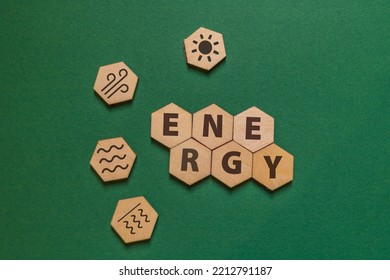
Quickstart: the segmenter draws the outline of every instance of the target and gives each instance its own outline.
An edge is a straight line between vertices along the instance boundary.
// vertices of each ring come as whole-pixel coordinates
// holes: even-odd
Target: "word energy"
[[[151,137],[163,145],[170,149],[170,161],[169,170],[170,174],[189,185],[193,184],[211,175],[229,187],[232,188],[251,178],[263,185],[270,190],[275,190],[293,180],[293,156],[274,143],[274,119],[270,116],[256,107],[252,107],[233,117],[233,116],[218,106],[213,104],[193,114],[193,115],[172,103],[152,113],[151,120]]]

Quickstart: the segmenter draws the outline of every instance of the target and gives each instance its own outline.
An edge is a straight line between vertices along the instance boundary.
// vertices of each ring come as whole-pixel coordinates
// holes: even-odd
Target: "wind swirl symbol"
[[[129,89],[128,85],[124,83],[120,84],[128,75],[128,71],[124,68],[123,67],[120,71],[119,69],[119,75],[120,79],[116,82],[117,77],[114,73],[110,73],[107,75],[107,79],[108,83],[101,91],[102,91],[104,95],[108,95],[107,99],[111,98],[114,94],[120,90],[123,93],[127,92]]]

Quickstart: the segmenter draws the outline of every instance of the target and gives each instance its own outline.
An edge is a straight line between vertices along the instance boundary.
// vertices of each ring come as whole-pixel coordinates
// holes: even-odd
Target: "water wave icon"
[[[127,221],[122,222],[125,223],[125,227],[128,229],[130,229],[130,233],[133,234],[137,233],[135,232],[133,227],[131,226],[129,226],[129,222]]]
[[[105,161],[109,163],[112,163],[110,162],[114,161],[115,158],[117,158],[121,160],[125,159],[126,158],[126,154],[124,154],[121,158],[119,155],[115,155],[110,159],[104,158],[100,159],[99,163],[103,163],[101,162]]]
[[[144,217],[145,221],[146,222],[150,222],[149,218],[148,220],[148,215],[144,214],[143,213],[143,209],[138,209],[139,213],[140,211],[140,216],[143,217]]]
[[[115,145],[110,146],[108,150],[106,150],[103,148],[99,148],[97,151],[98,154],[100,151],[104,151],[105,153],[109,153],[112,149],[117,148],[115,149],[121,150],[124,146],[123,144],[119,147]]]
[[[106,168],[105,167],[102,171],[103,174],[106,170],[107,171],[111,173],[114,173],[115,172],[117,168],[123,169],[123,170],[127,169],[129,165],[127,163],[125,167],[124,165],[124,167],[120,165],[116,165],[113,169]]]

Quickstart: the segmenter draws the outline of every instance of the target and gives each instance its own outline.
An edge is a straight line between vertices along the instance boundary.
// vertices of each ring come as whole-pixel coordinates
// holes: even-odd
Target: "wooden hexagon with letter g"
[[[138,78],[136,74],[123,62],[116,63],[100,67],[97,76],[94,86],[94,91],[109,105],[111,105],[131,100],[133,99],[134,93],[138,82]]]
[[[238,185],[242,183],[250,178],[252,174],[252,153],[235,142],[231,141],[216,149],[212,153],[212,168],[211,175],[226,185],[230,188],[236,187]]]
[[[119,200],[110,225],[126,244],[150,239],[152,235],[156,222],[158,218],[158,214],[145,198],[142,196],[120,200]]]

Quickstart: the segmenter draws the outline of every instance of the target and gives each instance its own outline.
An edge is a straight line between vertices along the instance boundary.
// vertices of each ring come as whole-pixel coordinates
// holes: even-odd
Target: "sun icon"
[[[226,53],[222,34],[205,28],[201,27],[184,40],[184,44],[185,52],[187,63],[191,65],[202,69],[208,71],[215,67],[217,65],[226,57]]]
[[[219,55],[219,53],[217,50],[213,50],[213,46],[216,46],[220,43],[217,41],[211,42],[212,36],[212,34],[209,35],[207,39],[204,39],[203,33],[199,35],[201,41],[199,42],[196,40],[191,41],[196,45],[196,48],[192,50],[192,54],[193,53],[199,52],[198,61],[202,61],[203,55],[207,56],[207,60],[211,63],[212,59],[211,55]]]

